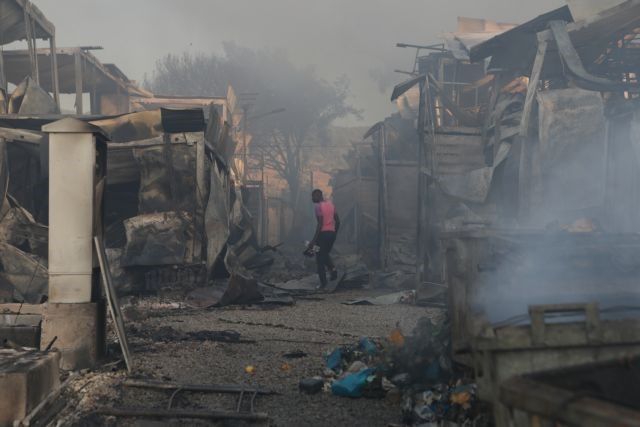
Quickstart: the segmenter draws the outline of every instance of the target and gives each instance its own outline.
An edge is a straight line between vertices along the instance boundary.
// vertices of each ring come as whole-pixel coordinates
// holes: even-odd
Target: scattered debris
[[[316,394],[323,390],[324,382],[323,378],[319,377],[312,377],[314,378],[309,378],[301,380],[299,384],[299,388],[301,392],[308,394]]]
[[[486,410],[478,408],[478,398],[475,384],[469,381],[464,372],[455,371],[452,362],[447,356],[450,352],[449,334],[447,322],[434,322],[430,319],[424,318],[419,321],[412,335],[405,336],[399,327],[394,328],[386,339],[361,338],[357,344],[338,347],[329,352],[325,356],[326,367],[323,372],[324,389],[337,396],[356,398],[362,397],[377,398],[384,398],[390,403],[403,405],[404,422],[408,424],[419,424],[444,420],[455,422],[469,422],[486,414]]]
[[[251,343],[255,341],[241,340],[241,334],[235,331],[217,331],[205,330],[190,332],[181,332],[169,326],[163,326],[156,329],[148,328],[139,330],[134,326],[130,326],[129,330],[138,337],[145,339],[151,339],[156,342],[198,341],[200,342],[211,341],[233,343]]]
[[[166,390],[179,390],[200,392],[223,393],[243,393],[263,395],[275,394],[271,390],[260,388],[254,388],[246,385],[228,384],[197,384],[173,382],[161,381],[153,379],[144,379],[128,378],[122,384],[127,387],[159,389]]]
[[[114,408],[100,407],[95,410],[95,414],[119,417],[150,418],[185,418],[196,419],[219,420],[238,420],[254,422],[261,421],[266,421],[270,418],[264,413],[246,413],[226,411],[202,411],[182,409],[137,408]]]
[[[416,290],[411,290],[409,291],[403,291],[371,298],[366,298],[354,300],[342,303],[348,305],[381,305],[404,304],[414,305],[416,302]]]
[[[300,350],[296,350],[284,354],[283,357],[289,359],[303,358],[308,356],[309,355],[305,352]]]
[[[130,374],[134,366],[133,365],[125,328],[124,323],[123,316],[112,279],[104,245],[100,237],[94,236],[94,245],[98,260],[102,277],[102,281],[109,309],[124,358],[127,370]]]
[[[375,288],[406,289],[413,287],[416,281],[415,274],[399,270],[388,272],[376,272],[372,274],[372,286]]]

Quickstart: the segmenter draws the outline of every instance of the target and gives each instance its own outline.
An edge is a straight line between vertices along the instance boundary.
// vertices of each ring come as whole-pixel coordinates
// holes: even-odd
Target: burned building
[[[633,283],[637,268],[637,161],[635,126],[638,62],[634,59],[640,12],[637,2],[628,1],[596,6],[575,1],[523,24],[481,37],[446,36],[444,45],[425,47],[435,52],[418,58],[414,77],[395,88],[394,100],[411,88],[419,87],[417,122],[419,176],[418,191],[417,264],[418,286],[424,281],[444,281],[448,286],[453,348],[462,362],[475,366],[481,395],[494,403],[498,425],[509,425],[516,409],[531,410],[522,399],[508,410],[501,404],[500,384],[508,378],[522,374],[592,362],[599,362],[638,353],[638,335],[616,335],[619,330],[637,330],[634,309],[638,296]],[[572,338],[576,312],[585,315],[587,328],[594,325],[601,337]],[[550,327],[545,318],[551,313],[562,320]],[[558,334],[566,333],[565,339],[553,341],[551,329]]]

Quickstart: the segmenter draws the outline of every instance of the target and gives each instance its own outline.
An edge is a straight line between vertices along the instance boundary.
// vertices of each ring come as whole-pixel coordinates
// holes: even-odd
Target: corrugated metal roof
[[[568,5],[539,16],[523,24],[494,37],[472,48],[470,58],[472,62],[477,62],[494,55],[504,50],[506,46],[514,43],[522,43],[522,41],[527,41],[535,45],[537,33],[547,28],[549,21],[558,20],[568,22],[574,22]]]
[[[0,45],[8,44],[18,40],[22,40],[26,39],[27,32],[25,20],[25,11],[34,24],[34,30],[36,38],[45,39],[51,38],[55,33],[55,28],[53,24],[45,18],[44,14],[34,5],[29,0],[0,0]]]
[[[80,54],[83,66],[83,86],[85,91],[94,90],[112,92],[118,89],[127,94],[131,86],[128,79],[124,80],[119,76],[115,75],[91,53],[80,48],[56,48],[57,55],[59,78],[59,89],[61,93],[76,93],[75,78],[75,55]],[[17,85],[32,71],[28,50],[9,50],[3,52],[7,81]],[[52,81],[51,72],[50,49],[37,49],[40,86],[49,92],[53,91],[51,85]]]

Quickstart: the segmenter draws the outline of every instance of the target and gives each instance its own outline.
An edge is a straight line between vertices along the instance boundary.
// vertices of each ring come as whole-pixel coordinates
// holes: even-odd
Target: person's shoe
[[[337,280],[338,276],[338,272],[337,269],[335,269],[330,272],[330,277],[331,281],[333,281]]]
[[[321,290],[325,289],[326,285],[327,284],[323,284],[321,283],[317,285],[316,286],[315,290]]]

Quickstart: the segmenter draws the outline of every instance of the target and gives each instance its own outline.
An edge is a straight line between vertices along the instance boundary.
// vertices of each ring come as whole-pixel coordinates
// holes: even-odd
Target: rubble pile
[[[324,391],[340,397],[385,399],[389,404],[402,406],[403,422],[408,425],[434,425],[441,420],[466,425],[489,425],[490,420],[486,408],[479,402],[476,385],[469,380],[465,372],[457,369],[450,358],[450,337],[448,322],[422,318],[411,335],[405,336],[398,326],[384,339],[361,338],[356,344],[338,347],[325,354],[326,366],[321,376],[303,379],[299,384],[300,392],[313,394]]]
[[[268,253],[273,261],[268,265],[254,270],[254,274],[260,277],[261,282],[272,284],[282,283],[288,281],[301,279],[309,275],[313,267],[305,264],[305,259],[301,257],[295,258],[289,256],[281,251],[276,249]]]

